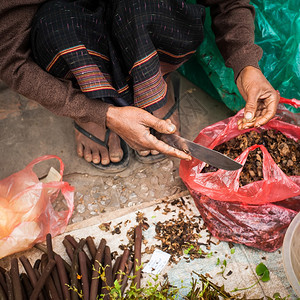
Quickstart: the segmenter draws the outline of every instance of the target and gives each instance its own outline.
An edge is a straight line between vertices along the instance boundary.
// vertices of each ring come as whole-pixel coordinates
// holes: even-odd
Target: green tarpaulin
[[[300,12],[298,0],[289,0],[269,1],[254,0],[250,2],[256,9],[255,26],[255,42],[263,49],[264,54],[259,63],[261,70],[275,89],[279,91],[282,97],[300,99]],[[184,76],[215,98],[223,102],[233,111],[237,111],[244,107],[245,103],[238,91],[234,81],[233,71],[224,65],[224,61],[215,43],[215,38],[210,26],[211,20],[209,13],[209,9],[207,9],[207,15],[205,23],[205,39],[193,57],[179,69]],[[300,112],[300,109],[288,108],[295,112]]]

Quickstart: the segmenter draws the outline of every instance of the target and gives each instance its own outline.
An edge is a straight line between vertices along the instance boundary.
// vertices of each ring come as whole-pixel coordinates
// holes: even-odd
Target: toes
[[[107,149],[105,149],[101,151],[101,164],[106,165],[108,165],[110,162],[109,155]]]
[[[85,160],[88,162],[91,162],[92,160],[92,156],[91,149],[86,147],[85,149],[84,147],[84,151],[83,154],[85,155],[83,155]]]
[[[138,151],[138,154],[142,156],[146,156],[150,154],[150,150],[140,150],[142,151]]]
[[[123,151],[122,151],[119,153],[110,154],[110,156],[109,156],[111,161],[117,163],[115,162],[120,162],[122,160],[123,156]]]
[[[120,139],[115,133],[111,132],[109,139],[108,145],[108,149],[92,141],[87,137],[82,134],[75,129],[76,150],[79,157],[83,157],[88,163],[92,162],[96,164],[108,165],[111,161],[116,163],[121,161],[123,157],[123,151],[120,144]],[[92,124],[83,124],[82,127],[92,134],[96,135],[103,129],[96,127]],[[99,136],[100,139],[103,140],[103,137]]]
[[[123,157],[123,151],[121,147],[120,139],[116,134],[112,132],[110,135],[109,142],[108,141],[109,151],[109,157],[111,161],[116,163],[117,162],[121,161]]]
[[[96,149],[92,149],[92,159],[93,163],[98,164],[99,164],[101,159],[100,160],[100,155],[99,150],[95,148]]]
[[[83,157],[83,150],[84,148],[82,144],[81,143],[77,143],[77,147],[76,152],[77,150],[77,154],[79,157]]]
[[[103,147],[93,147],[91,151],[92,153],[92,159],[93,163],[98,164],[101,162],[102,165],[108,165],[110,162],[109,155],[107,149]]]
[[[154,155],[158,155],[159,153],[159,151],[155,150],[151,150],[151,154]]]

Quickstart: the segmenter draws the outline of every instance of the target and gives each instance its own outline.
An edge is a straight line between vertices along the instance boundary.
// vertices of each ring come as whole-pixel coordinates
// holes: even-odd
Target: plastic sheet
[[[63,232],[73,211],[74,205],[74,187],[71,187],[68,182],[58,181],[54,181],[46,183],[40,182],[32,167],[40,162],[50,159],[55,158],[60,161],[60,175],[63,176],[64,165],[60,158],[56,156],[48,155],[36,159],[29,164],[22,170],[0,181],[0,258],[16,252],[28,249],[38,242],[44,241],[47,234],[51,233],[52,237]],[[63,211],[55,211],[52,204],[57,197],[60,191],[64,197],[67,205],[67,210]]]
[[[211,173],[200,173],[206,164],[194,159],[190,162],[182,161],[180,165],[180,176],[188,188],[202,216],[213,235],[222,240],[230,240],[268,251],[273,251],[281,246],[285,230],[295,215],[300,209],[299,201],[300,197],[300,176],[287,176],[279,168],[263,145],[255,145],[248,148],[235,160],[244,165],[247,158],[248,153],[259,146],[263,153],[263,180],[253,182],[241,187],[239,185],[239,178],[242,168],[236,171],[219,170]],[[216,146],[225,142],[245,132],[258,129],[251,129],[240,131],[237,127],[237,120],[243,117],[243,109],[234,116],[207,127],[200,132],[195,142],[212,149]],[[292,113],[280,104],[275,118],[259,129],[262,130],[274,129],[280,131],[288,137],[300,141],[300,116]],[[294,99],[290,100],[281,98],[281,102],[300,106],[300,101]]]
[[[282,95],[287,98],[300,98],[300,53],[299,49],[300,41],[300,15],[299,4],[296,0],[266,1],[252,0],[250,3],[254,6],[256,11],[255,24],[255,43],[259,45],[265,53],[259,63],[261,70],[272,85]],[[215,43],[215,38],[210,26],[212,25],[208,8],[205,24],[205,38],[194,57],[180,68],[180,72],[186,77],[213,97],[223,102],[232,110],[236,112],[245,106],[245,102],[241,96],[235,84],[234,80],[233,71],[225,66],[224,61]],[[300,112],[300,109],[288,108],[294,112]]]

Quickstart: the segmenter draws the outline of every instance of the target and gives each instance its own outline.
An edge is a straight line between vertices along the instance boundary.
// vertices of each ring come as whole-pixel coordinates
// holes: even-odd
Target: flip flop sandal
[[[163,118],[163,120],[165,120],[169,118],[175,111],[175,110],[179,108],[179,104],[180,86],[180,79],[178,75],[173,74],[172,76],[171,74],[171,80],[173,84],[174,94],[175,103],[174,104]],[[161,153],[160,153],[156,155],[152,155],[151,153],[146,156],[144,156],[140,155],[136,150],[134,151],[135,157],[139,162],[146,164],[150,164],[154,163],[159,162],[167,158],[167,156]],[[151,133],[154,134],[154,130],[149,129]]]
[[[120,172],[124,170],[128,167],[129,163],[129,147],[124,140],[120,138],[120,144],[123,151],[123,157],[121,161],[119,162],[111,162],[107,165],[104,165],[100,163],[96,164],[92,162],[89,163],[92,165],[103,172],[111,173],[115,173]],[[96,143],[105,147],[108,149],[108,142],[110,131],[110,129],[107,129],[104,141],[101,140],[85,130],[75,122],[74,123],[74,127],[81,133]]]

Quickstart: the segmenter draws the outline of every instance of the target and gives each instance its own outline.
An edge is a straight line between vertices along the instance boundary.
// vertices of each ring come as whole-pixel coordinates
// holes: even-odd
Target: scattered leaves
[[[111,222],[107,223],[103,223],[98,226],[100,230],[107,232],[111,230],[110,229]]]
[[[260,263],[256,268],[256,274],[261,277],[260,280],[264,282],[266,282],[270,280],[269,271],[267,267],[262,263]]]

